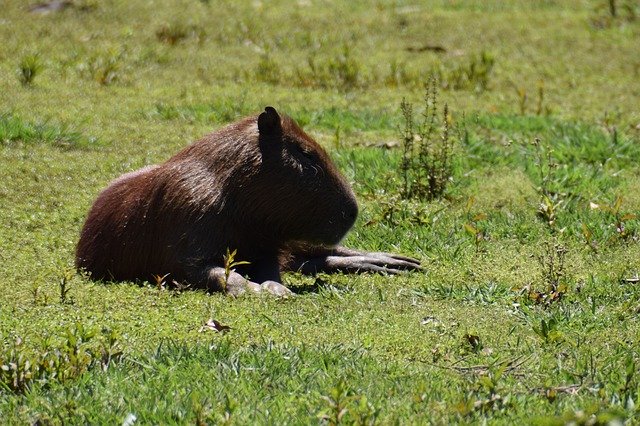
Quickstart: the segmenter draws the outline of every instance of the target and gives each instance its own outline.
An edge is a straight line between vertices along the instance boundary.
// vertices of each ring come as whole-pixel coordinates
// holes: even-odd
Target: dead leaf
[[[427,51],[431,51],[439,53],[444,53],[448,50],[442,46],[438,45],[425,45],[418,47],[410,46],[405,49],[409,52],[416,53]]]
[[[53,1],[45,2],[34,5],[29,8],[29,12],[33,13],[42,14],[47,14],[53,12],[57,12],[62,11],[70,7],[74,6],[73,1],[67,1],[55,0]]]
[[[224,325],[217,321],[213,319],[209,319],[199,330],[199,332],[203,332],[207,330],[210,330],[218,332],[223,333],[223,334],[231,330],[231,326]]]

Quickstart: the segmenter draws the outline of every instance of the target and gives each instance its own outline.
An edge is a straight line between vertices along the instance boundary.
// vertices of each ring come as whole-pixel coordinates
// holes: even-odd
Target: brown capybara
[[[161,165],[149,166],[117,178],[100,194],[91,209],[82,230],[76,253],[76,267],[89,273],[92,279],[120,280],[150,280],[153,276],[169,274],[168,280],[188,283],[196,287],[239,294],[248,289],[259,291],[264,289],[276,294],[285,294],[289,291],[279,283],[281,269],[293,269],[308,273],[327,271],[396,273],[401,270],[421,269],[417,260],[385,253],[365,253],[336,246],[352,226],[358,213],[355,196],[324,150],[289,117],[279,115],[273,107],[267,107],[260,115],[246,118],[211,134],[187,147]],[[248,261],[226,277],[223,258],[228,249],[237,251],[237,260]]]

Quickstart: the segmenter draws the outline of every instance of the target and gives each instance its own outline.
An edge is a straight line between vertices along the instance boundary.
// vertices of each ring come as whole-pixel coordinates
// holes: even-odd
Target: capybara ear
[[[267,106],[264,112],[261,113],[258,118],[258,125],[259,133],[265,135],[280,133],[282,129],[281,126],[281,119],[277,111],[272,106]]]

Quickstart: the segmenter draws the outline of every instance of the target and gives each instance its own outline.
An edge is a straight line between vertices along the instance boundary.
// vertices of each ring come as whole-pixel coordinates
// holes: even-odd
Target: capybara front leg
[[[258,293],[265,291],[278,296],[287,296],[291,294],[291,291],[283,285],[275,281],[268,280],[261,283],[261,284],[251,281],[234,271],[230,271],[227,277],[224,267],[212,267],[208,273],[208,288],[212,290],[223,291],[233,296],[238,296],[248,291]]]
[[[419,260],[404,256],[391,253],[381,252],[364,252],[343,247],[337,247],[332,249],[328,249],[323,253],[316,250],[311,254],[300,253],[295,253],[292,261],[290,265],[291,270],[297,271],[307,274],[315,274],[319,272],[333,273],[331,272],[357,273],[372,272],[386,274],[396,274],[406,271],[416,271],[423,270]]]

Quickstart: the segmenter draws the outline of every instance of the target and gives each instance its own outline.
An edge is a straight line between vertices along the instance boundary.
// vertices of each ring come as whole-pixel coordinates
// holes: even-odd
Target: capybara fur
[[[76,266],[89,274],[92,279],[117,280],[150,280],[155,275],[169,274],[168,280],[188,283],[195,287],[219,290],[222,285],[211,276],[211,269],[224,266],[223,257],[228,249],[237,251],[237,260],[251,262],[236,269],[239,273],[258,283],[269,280],[279,281],[282,259],[291,259],[297,253],[291,253],[292,247],[334,247],[354,224],[358,211],[354,194],[325,151],[289,117],[280,114],[271,106],[259,115],[249,117],[221,129],[188,146],[164,163],[128,173],[114,180],[98,197],[91,208],[81,233],[76,254]]]

